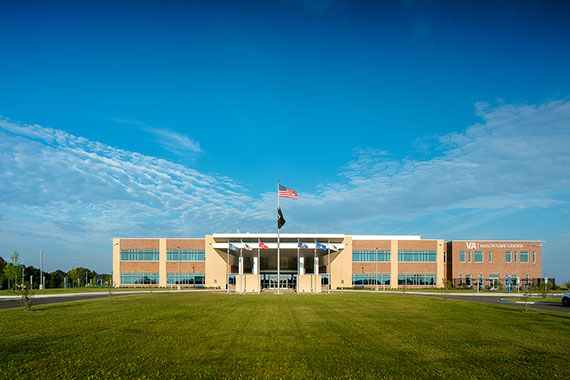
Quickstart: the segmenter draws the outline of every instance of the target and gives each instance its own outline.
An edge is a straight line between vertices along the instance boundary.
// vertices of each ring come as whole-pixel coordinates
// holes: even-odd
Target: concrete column
[[[299,260],[299,275],[305,275],[305,272],[304,257],[300,257]]]
[[[259,274],[257,268],[258,270],[258,260],[257,256],[254,256],[253,258],[253,262],[252,273],[253,275],[257,275]]]
[[[318,275],[319,273],[319,259],[320,258],[316,257],[314,259],[314,275]]]
[[[167,287],[167,271],[166,266],[167,260],[166,239],[159,239],[159,287]]]
[[[120,239],[113,239],[113,279],[112,277],[113,285],[114,287],[118,287],[120,284]]]
[[[442,240],[437,240],[437,271],[436,275],[437,281],[437,287],[443,287],[444,271],[444,263],[443,259],[444,253],[444,241]]]
[[[224,290],[226,289],[227,273],[226,249],[218,251],[213,248],[214,240],[210,234],[205,237],[205,264],[206,286],[211,287],[217,286]]]
[[[239,265],[239,272],[238,270],[239,275],[243,275],[243,258],[241,255],[239,258],[239,262],[238,267]]]
[[[398,240],[391,240],[391,255],[390,253],[391,266],[390,287],[393,288],[398,288]]]

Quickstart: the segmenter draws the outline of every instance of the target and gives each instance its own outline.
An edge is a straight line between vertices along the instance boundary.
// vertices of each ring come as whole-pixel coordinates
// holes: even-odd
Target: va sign
[[[474,242],[466,242],[467,248],[468,249],[476,249],[476,243]]]

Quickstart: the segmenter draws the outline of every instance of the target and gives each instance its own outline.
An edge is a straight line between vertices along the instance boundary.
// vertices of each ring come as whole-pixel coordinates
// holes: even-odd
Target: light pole
[[[39,289],[43,289],[44,288],[43,283],[43,250],[40,250],[40,282]]]
[[[181,248],[179,245],[177,248],[179,252],[178,256],[179,260],[178,273],[178,286],[177,288],[180,292],[181,288],[180,282],[181,270]]]

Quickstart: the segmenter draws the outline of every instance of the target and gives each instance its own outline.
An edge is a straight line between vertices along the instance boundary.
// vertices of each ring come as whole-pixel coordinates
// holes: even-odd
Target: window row
[[[377,250],[379,251],[371,250],[354,250],[352,256],[353,263],[354,262],[390,262],[390,250]]]
[[[205,284],[205,273],[167,273],[167,284],[170,285],[174,284],[193,285],[201,285]]]
[[[128,249],[121,249],[120,252],[121,261],[159,261],[159,250],[150,250]]]
[[[459,260],[461,263],[470,262],[479,263],[483,263],[484,259],[484,255],[483,251],[467,251],[461,250],[459,256]],[[508,263],[514,262],[529,263],[529,251],[520,251],[517,256],[517,251],[505,251],[505,262]],[[493,256],[493,252],[488,250],[488,262],[492,264]],[[532,253],[532,263],[536,263],[536,253],[534,250]]]
[[[352,274],[352,282],[353,286],[376,285],[390,285],[390,274]]]
[[[398,251],[398,262],[437,262],[437,251]]]
[[[120,273],[120,283],[124,285],[130,285],[151,284],[159,284],[159,273]]]
[[[167,261],[205,261],[205,250],[167,250]]]
[[[436,274],[398,274],[398,285],[411,286],[409,285],[416,286],[418,285],[423,286],[429,286],[437,284],[437,278]]]

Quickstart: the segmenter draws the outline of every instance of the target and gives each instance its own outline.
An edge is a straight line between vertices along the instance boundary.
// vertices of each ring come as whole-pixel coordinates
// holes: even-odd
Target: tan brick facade
[[[422,240],[419,236],[409,239],[397,237],[383,239],[379,237],[349,236],[343,236],[334,244],[341,244],[342,249],[320,257],[321,265],[319,273],[330,274],[332,289],[353,286],[353,278],[366,278],[371,280],[362,286],[374,286],[372,280],[377,275],[383,275],[379,279],[394,288],[404,285],[411,287],[419,285],[415,278],[430,278],[430,286],[442,286],[444,279],[466,279],[469,274],[473,280],[481,275],[486,279],[492,276],[506,277],[515,275],[522,279],[529,278],[540,278],[542,274],[542,247],[540,241],[452,241],[445,243],[441,240],[430,239]],[[116,286],[120,286],[121,275],[154,274],[159,277],[159,281],[154,280],[149,286],[167,286],[167,275],[180,273],[184,275],[204,274],[201,286],[225,288],[228,277],[227,268],[231,268],[230,274],[235,274],[238,270],[238,258],[234,255],[230,255],[230,266],[227,265],[227,242],[224,250],[217,246],[215,235],[199,239],[113,239],[113,280]],[[159,252],[158,259],[154,261],[122,261],[120,257],[121,250],[154,250]],[[203,250],[205,259],[201,261],[167,261],[168,250]],[[390,251],[389,261],[381,262],[368,261],[376,256],[367,256],[367,260],[353,254],[368,254],[360,251],[377,251]],[[482,262],[475,262],[475,251],[482,251]],[[528,252],[528,262],[521,262],[521,252]],[[305,261],[305,265],[310,267],[312,258],[309,254]],[[402,255],[415,255],[413,261],[403,261],[407,256]],[[253,258],[250,256],[243,261],[248,263],[250,270]],[[460,260],[460,251],[465,251],[465,263]],[[511,259],[508,263],[506,258],[507,252],[511,252]],[[410,286],[407,279],[412,279],[414,283]],[[358,257],[361,261],[355,261],[352,257]],[[435,277],[437,285],[431,285]],[[427,282],[418,282],[425,287]],[[257,243],[249,243],[255,248]],[[489,250],[492,256],[489,262]],[[290,252],[296,249],[289,247]],[[244,251],[244,257],[248,254]]]

